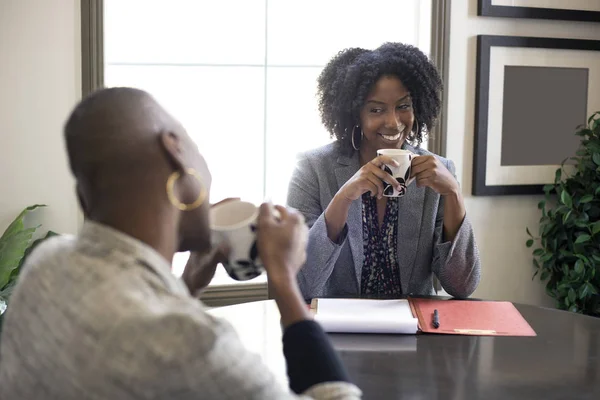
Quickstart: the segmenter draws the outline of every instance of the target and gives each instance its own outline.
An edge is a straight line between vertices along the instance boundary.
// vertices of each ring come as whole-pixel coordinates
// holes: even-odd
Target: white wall
[[[447,156],[455,161],[459,178],[463,188],[467,210],[473,223],[482,260],[483,274],[481,283],[474,297],[511,301],[539,305],[553,305],[552,300],[545,294],[544,287],[538,280],[532,281],[531,251],[525,247],[526,236],[525,227],[530,225],[536,232],[540,215],[536,205],[542,196],[471,197],[473,158],[476,64],[476,38],[478,34],[590,39],[600,40],[600,23],[591,23],[481,17],[477,17],[477,0],[451,0],[451,23],[449,69],[450,78],[446,84],[449,96],[448,107],[448,133]]]
[[[43,223],[43,228],[65,233],[76,233],[80,217],[66,158],[62,136],[62,125],[70,110],[80,97],[81,89],[80,15],[79,0],[1,0],[0,6],[0,234],[13,218],[26,206],[37,203],[48,204],[47,208],[35,214],[28,223]]]

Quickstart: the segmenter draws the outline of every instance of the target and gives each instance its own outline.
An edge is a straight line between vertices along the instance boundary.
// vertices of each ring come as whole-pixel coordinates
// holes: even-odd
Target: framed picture
[[[586,123],[588,115],[600,110],[600,41],[590,40],[497,36],[479,35],[477,39],[477,53],[473,195],[498,195],[541,194],[543,185],[553,182],[556,170],[564,159],[574,156],[581,139],[574,134],[578,126]]]
[[[478,15],[483,16],[498,17],[543,19],[600,22],[600,0],[491,0],[478,0]]]

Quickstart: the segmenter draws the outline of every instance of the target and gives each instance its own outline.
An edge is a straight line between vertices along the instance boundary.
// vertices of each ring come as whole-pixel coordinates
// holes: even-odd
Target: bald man
[[[273,206],[262,204],[258,222],[258,247],[284,327],[283,344],[291,390],[281,387],[259,358],[246,350],[229,324],[211,316],[193,294],[208,284],[223,253],[211,248],[208,218],[211,175],[202,156],[181,125],[144,91],[127,88],[103,89],[85,98],[71,114],[65,126],[66,147],[85,219],[80,235],[53,238],[35,248],[24,267],[5,318],[0,346],[0,399],[78,400],[83,399],[289,399],[301,394],[318,399],[358,399],[362,392],[349,382],[343,367],[322,329],[311,319],[296,282],[296,274],[306,258],[307,229],[301,214],[279,207],[280,217],[276,219]],[[173,277],[169,267],[176,251],[192,252],[182,280]],[[166,181],[174,177],[176,182],[170,193]]]

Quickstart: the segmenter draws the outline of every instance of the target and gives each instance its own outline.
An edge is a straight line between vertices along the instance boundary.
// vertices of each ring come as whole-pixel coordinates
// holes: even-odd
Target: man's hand
[[[192,295],[204,288],[210,283],[215,273],[217,265],[226,261],[228,255],[229,249],[224,246],[218,246],[204,253],[192,252],[191,253],[183,273],[182,278]],[[227,198],[211,205],[213,207],[228,201],[239,200],[239,198]]]
[[[260,209],[257,232],[259,255],[265,266],[270,284],[295,282],[297,272],[306,260],[306,247],[308,239],[308,229],[304,221],[304,217],[299,212],[280,206],[275,206],[268,204],[262,204]]]
[[[228,249],[224,247],[214,247],[206,253],[191,252],[187,263],[183,273],[182,278],[192,295],[205,288],[211,281],[215,273],[217,265],[226,261],[227,259]]]

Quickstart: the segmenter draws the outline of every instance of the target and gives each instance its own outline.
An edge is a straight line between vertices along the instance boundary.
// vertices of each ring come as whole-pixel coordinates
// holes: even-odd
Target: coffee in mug
[[[262,274],[264,267],[258,255],[256,225],[259,209],[252,203],[235,199],[218,204],[210,208],[210,226],[213,245],[226,244],[229,249],[229,256],[224,266],[229,276],[234,279],[240,281],[250,280]]]
[[[387,156],[395,160],[398,164],[398,166],[388,164],[384,164],[381,168],[393,176],[400,185],[400,190],[384,181],[384,191],[383,195],[387,197],[401,197],[405,195],[408,186],[414,181],[414,177],[410,178],[412,169],[411,164],[415,154],[407,150],[399,149],[381,149],[377,150],[378,156],[383,155]]]

